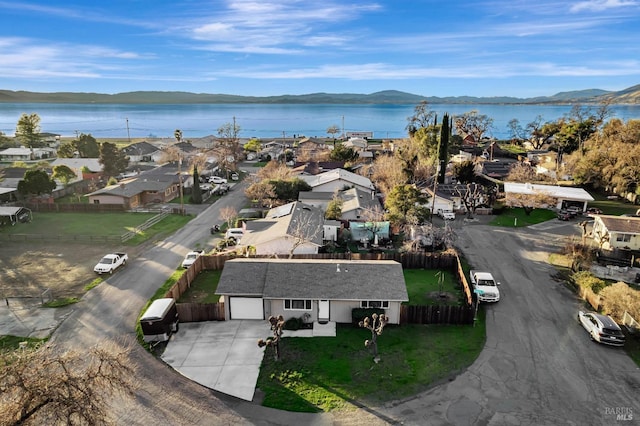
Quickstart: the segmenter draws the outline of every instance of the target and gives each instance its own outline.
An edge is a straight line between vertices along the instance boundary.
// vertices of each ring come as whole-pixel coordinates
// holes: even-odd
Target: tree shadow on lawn
[[[280,361],[275,362],[271,353],[267,353],[263,361],[257,386],[265,393],[263,405],[284,410],[310,412],[329,411],[345,409],[349,404],[362,408],[386,421],[392,421],[376,411],[375,407],[388,402],[406,399],[458,374],[476,359],[484,344],[484,327],[456,326],[387,326],[378,341],[381,362],[373,362],[373,355],[364,345],[364,341],[370,337],[370,331],[355,327],[339,325],[337,337],[289,338],[283,340]]]

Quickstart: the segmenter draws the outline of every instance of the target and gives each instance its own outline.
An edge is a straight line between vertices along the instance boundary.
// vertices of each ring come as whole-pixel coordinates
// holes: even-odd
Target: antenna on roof
[[[335,266],[337,266],[336,271],[337,273],[341,272],[340,268],[340,264],[339,263]]]

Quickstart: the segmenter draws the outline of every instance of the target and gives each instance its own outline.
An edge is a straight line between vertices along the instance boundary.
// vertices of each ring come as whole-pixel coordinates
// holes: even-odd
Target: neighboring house
[[[550,196],[556,200],[556,206],[549,206],[559,209],[565,209],[569,207],[578,207],[583,213],[586,209],[589,201],[595,200],[588,192],[581,188],[549,185],[525,183],[504,182],[504,189],[505,194],[508,198],[510,193],[530,195],[538,193],[543,193]]]
[[[55,156],[55,150],[51,148],[36,148],[32,149],[23,147],[18,147],[16,148],[8,148],[0,151],[0,160],[3,161],[13,162],[18,161],[27,161],[51,158]]]
[[[17,198],[17,190],[18,184],[22,179],[23,181],[25,173],[29,169],[20,167],[7,167],[0,169],[0,201],[8,202],[9,201],[15,201]]]
[[[302,174],[309,175],[317,175],[317,174],[336,169],[340,169],[344,167],[345,163],[344,161],[328,161],[324,162],[320,161],[311,161],[309,162],[295,162],[292,168]]]
[[[368,143],[366,139],[362,138],[357,138],[353,137],[355,138],[351,138],[341,144],[345,147],[348,148],[352,148],[353,150],[358,152],[366,150],[368,146]]]
[[[256,255],[290,255],[293,249],[293,254],[316,254],[323,243],[323,232],[324,214],[321,210],[309,205],[299,202],[293,202],[269,210],[265,218],[246,222],[246,231],[243,236],[238,242],[238,246],[251,247]]]
[[[271,316],[283,315],[286,320],[308,314],[310,321],[319,322],[351,323],[353,308],[372,307],[383,308],[391,324],[400,323],[400,307],[402,302],[409,301],[401,264],[390,260],[375,261],[300,259],[271,259],[239,258],[226,261],[215,293],[225,297],[225,316],[226,320],[245,319],[263,320]]]
[[[165,203],[180,197],[180,184],[187,187],[192,185],[193,177],[183,170],[181,179],[179,175],[177,163],[169,163],[141,173],[131,178],[122,180],[118,184],[109,186],[86,195],[90,203],[99,204],[121,204],[128,210],[149,204]]]
[[[382,212],[382,206],[379,200],[372,191],[363,191],[357,188],[350,188],[350,189],[338,192],[335,196],[342,201],[342,211],[341,220],[361,220],[367,218],[366,211],[377,211]],[[334,193],[327,192],[305,191],[300,191],[298,200],[306,204],[312,205],[326,212],[328,206],[334,197]]]
[[[364,191],[355,187],[341,192],[337,195],[343,201],[341,219],[348,221],[358,221],[371,219],[373,215],[368,215],[367,212],[371,212],[374,214],[383,212],[383,207],[373,191]]]
[[[298,177],[309,184],[314,192],[328,192],[332,193],[355,187],[363,191],[375,191],[374,186],[370,179],[343,169],[336,169],[312,176],[301,175]]]
[[[58,158],[50,163],[51,169],[59,165],[64,165],[70,168],[76,174],[79,179],[83,179],[83,169],[85,169],[90,173],[102,173],[103,167],[98,158]]]
[[[503,180],[508,176],[512,166],[516,160],[502,158],[498,159],[482,161],[479,166],[480,168],[480,174],[494,179]]]
[[[592,231],[592,235],[595,242],[605,250],[621,249],[640,250],[640,217],[601,215],[595,215]]]
[[[145,141],[141,141],[143,142],[134,143],[122,149],[122,151],[125,155],[129,157],[130,163],[138,163],[143,162],[147,163],[152,162],[159,162],[162,156],[162,151],[156,146],[152,144]]]

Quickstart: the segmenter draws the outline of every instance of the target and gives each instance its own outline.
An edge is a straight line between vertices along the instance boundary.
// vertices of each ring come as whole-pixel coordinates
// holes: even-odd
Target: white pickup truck
[[[439,209],[438,212],[438,216],[445,220],[455,220],[456,218],[455,213],[451,210],[445,210]]]
[[[128,259],[128,255],[125,253],[112,253],[106,255],[96,264],[93,271],[100,275],[104,273],[112,274],[118,268],[125,265]]]
[[[498,302],[500,299],[500,293],[498,287],[501,284],[495,280],[491,273],[482,271],[470,270],[470,281],[474,292],[477,296],[477,300],[480,302]]]

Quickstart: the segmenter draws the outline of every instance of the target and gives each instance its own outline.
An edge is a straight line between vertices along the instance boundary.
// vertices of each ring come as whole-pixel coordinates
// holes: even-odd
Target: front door
[[[329,300],[319,300],[318,303],[318,321],[321,322],[325,322],[329,321],[330,317],[329,316]]]

